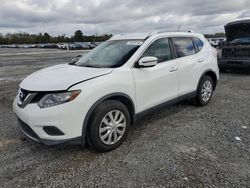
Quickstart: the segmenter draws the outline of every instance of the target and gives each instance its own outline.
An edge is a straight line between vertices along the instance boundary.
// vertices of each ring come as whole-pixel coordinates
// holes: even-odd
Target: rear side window
[[[155,41],[148,47],[142,56],[143,57],[149,56],[153,56],[158,58],[158,63],[170,60],[172,57],[170,47],[169,40],[167,38],[163,38]]]
[[[174,38],[172,38],[174,47],[176,51],[177,55],[178,58],[187,56],[192,55],[196,53],[195,48],[193,42],[190,38],[184,37],[179,37],[181,38],[176,37]]]
[[[204,44],[203,43],[199,38],[193,38],[193,40],[199,52],[201,49],[202,49]]]

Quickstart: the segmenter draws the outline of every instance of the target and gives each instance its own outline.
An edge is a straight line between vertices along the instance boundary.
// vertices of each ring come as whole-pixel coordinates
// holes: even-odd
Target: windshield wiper
[[[78,65],[84,67],[97,68],[101,68],[101,67],[90,65],[86,65],[82,64],[84,65]]]

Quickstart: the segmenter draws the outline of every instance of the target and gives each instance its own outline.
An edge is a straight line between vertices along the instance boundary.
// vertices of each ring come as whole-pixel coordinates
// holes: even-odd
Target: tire
[[[200,106],[204,106],[208,104],[209,103],[211,99],[213,94],[214,84],[214,83],[211,77],[209,76],[204,76],[200,82],[198,86],[196,100],[195,98],[196,104],[198,104]]]
[[[126,137],[131,123],[131,120],[129,112],[126,106],[122,103],[118,101],[112,100],[107,100],[98,105],[93,112],[91,116],[90,123],[88,126],[87,139],[88,145],[93,149],[99,152],[107,152],[112,150],[120,146]],[[113,122],[112,120],[113,117]]]

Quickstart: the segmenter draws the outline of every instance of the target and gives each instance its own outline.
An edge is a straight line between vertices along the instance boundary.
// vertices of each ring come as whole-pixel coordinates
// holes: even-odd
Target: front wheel
[[[89,130],[87,134],[89,145],[94,149],[100,152],[105,152],[110,151],[120,146],[123,141],[127,135],[128,129],[130,125],[130,115],[126,106],[122,103],[118,101],[112,100],[107,100],[98,105],[94,111],[92,115]]]
[[[199,84],[197,91],[196,102],[199,104],[197,105],[203,106],[207,105],[211,99],[213,94],[214,83],[211,77],[209,76],[204,76]]]

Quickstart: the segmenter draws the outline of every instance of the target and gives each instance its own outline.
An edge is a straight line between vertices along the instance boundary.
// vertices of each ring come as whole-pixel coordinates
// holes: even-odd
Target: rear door
[[[200,76],[200,71],[199,67],[203,60],[200,55],[196,54],[197,52],[196,48],[192,39],[193,38],[187,37],[173,37],[172,40],[173,46],[175,50],[175,54],[179,65],[180,83],[179,86],[179,95],[182,96],[186,94],[190,93],[196,90],[198,77]]]

